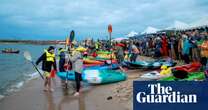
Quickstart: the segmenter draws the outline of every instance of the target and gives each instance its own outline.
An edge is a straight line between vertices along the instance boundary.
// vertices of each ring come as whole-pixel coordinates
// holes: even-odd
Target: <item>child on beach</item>
[[[50,73],[52,69],[52,66],[55,71],[57,70],[56,67],[56,63],[54,51],[54,47],[52,46],[50,46],[47,50],[43,50],[46,51],[40,56],[36,62],[36,66],[37,65],[42,61],[42,69],[44,72],[45,79],[44,84],[44,91],[48,91],[52,92],[53,90],[51,87],[51,82]]]

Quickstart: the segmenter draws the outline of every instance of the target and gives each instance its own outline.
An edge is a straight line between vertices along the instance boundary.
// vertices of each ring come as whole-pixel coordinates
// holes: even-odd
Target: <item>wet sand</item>
[[[73,96],[74,90],[73,86],[73,82],[69,82],[69,86],[68,90],[64,89],[63,88],[58,77],[56,79],[54,89],[55,91],[51,93],[49,92],[44,92],[43,89],[43,80],[41,79],[35,79],[26,84],[22,90],[10,96],[6,97],[2,100],[0,102],[0,106],[1,110],[70,110],[124,110],[132,110],[133,108],[133,91],[132,93],[133,87],[133,80],[135,80],[139,78],[139,76],[147,72],[148,71],[136,70],[127,70],[128,78],[126,81],[111,84],[101,85],[92,86],[86,87],[84,86],[82,87],[80,96],[78,97]]]
[[[73,96],[74,90],[73,86],[73,82],[69,82],[69,86],[68,90],[62,88],[61,85],[59,78],[56,78],[56,86],[54,87],[55,91],[51,93],[49,92],[44,92],[43,89],[43,83],[42,79],[37,79],[33,80],[25,85],[25,87],[20,91],[10,96],[6,97],[2,100],[0,102],[0,106],[1,110],[69,110],[67,109],[76,110],[109,110],[107,109],[116,110],[132,110],[133,103],[132,94],[132,84],[133,80],[138,78],[140,74],[144,73],[139,70],[130,70],[126,73],[128,73],[128,80],[116,83],[103,85],[100,85],[85,87],[81,89],[81,93],[79,97],[77,97]]]

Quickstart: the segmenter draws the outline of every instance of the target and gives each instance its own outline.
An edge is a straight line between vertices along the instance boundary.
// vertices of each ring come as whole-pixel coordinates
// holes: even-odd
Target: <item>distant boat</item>
[[[17,50],[7,49],[1,50],[2,53],[12,53],[17,54],[21,51]]]

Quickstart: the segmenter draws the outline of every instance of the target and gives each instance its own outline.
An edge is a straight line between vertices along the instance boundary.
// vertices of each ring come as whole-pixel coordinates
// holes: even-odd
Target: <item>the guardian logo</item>
[[[150,93],[148,94],[144,92],[138,92],[136,95],[136,99],[138,102],[139,103],[197,103],[197,95],[195,94],[184,94],[179,91],[174,91],[171,86],[161,86],[161,84],[159,83],[155,84],[148,84],[148,89],[150,89]]]

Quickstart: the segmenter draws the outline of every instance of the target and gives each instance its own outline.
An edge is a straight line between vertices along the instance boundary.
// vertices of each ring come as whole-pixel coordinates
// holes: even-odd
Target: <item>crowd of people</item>
[[[195,29],[186,31],[174,32],[173,32],[168,35],[166,33],[156,34],[151,35],[148,37],[144,39],[136,40],[134,40],[135,45],[139,48],[140,52],[140,55],[142,55],[154,57],[169,57],[175,60],[183,61],[187,64],[191,62],[200,62],[205,65],[206,65],[208,56],[208,30],[207,28],[203,29],[204,28],[200,29]]]
[[[83,58],[89,55],[95,57],[97,56],[96,51],[109,51],[113,53],[119,65],[119,67],[122,71],[126,71],[122,66],[125,59],[131,62],[135,62],[139,55],[153,57],[157,58],[162,57],[169,57],[174,60],[183,61],[187,64],[194,62],[201,62],[202,66],[202,70],[208,70],[208,28],[203,28],[201,29],[196,29],[185,31],[174,32],[170,32],[170,34],[164,33],[148,35],[147,37],[138,39],[131,39],[118,42],[113,42],[102,40],[92,41],[94,40],[87,40],[78,43],[72,42],[68,48],[68,50],[62,49],[64,48],[59,48],[58,57],[59,55],[59,71],[64,72],[71,69],[75,71],[76,91],[75,96],[79,95],[80,87],[81,76],[83,64]],[[53,91],[51,88],[51,83],[49,74],[52,69],[57,70],[56,65],[56,61],[54,51],[55,48],[51,45],[40,57],[36,62],[37,66],[41,61],[43,62],[42,67],[43,72],[44,70],[45,80],[44,86],[46,91]],[[76,48],[82,46],[85,50],[81,48]],[[114,57],[112,56],[110,59]]]

